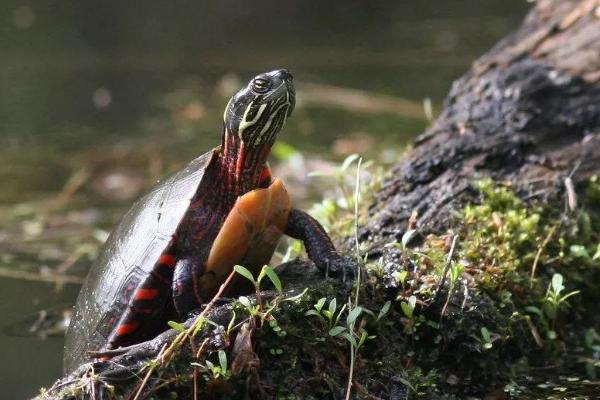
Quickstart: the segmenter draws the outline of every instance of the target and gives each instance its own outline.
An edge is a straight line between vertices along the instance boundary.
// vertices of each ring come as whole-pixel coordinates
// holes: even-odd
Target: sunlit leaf
[[[329,335],[333,337],[338,336],[338,335],[346,330],[346,328],[342,326],[336,326],[329,330]]]
[[[236,319],[236,315],[235,310],[232,310],[232,317],[229,323],[227,328],[227,332],[231,332],[232,329],[235,323]]]
[[[591,257],[590,256],[585,246],[581,245],[578,245],[574,244],[569,247],[570,254],[575,257],[588,259]]]
[[[181,332],[185,331],[185,328],[183,324],[173,321],[167,321],[168,325],[173,329],[179,332]]]
[[[382,307],[377,317],[377,321],[378,321],[386,315],[389,311],[391,306],[391,302],[390,301],[386,301],[386,302]]]
[[[251,310],[252,306],[251,302],[249,298],[245,296],[240,296],[238,299],[239,302],[245,307],[249,310]]]
[[[314,307],[318,312],[320,312],[326,300],[326,298],[322,297],[324,298],[320,298],[316,304],[315,303]]]
[[[341,336],[347,339],[355,349],[357,346],[356,340],[352,335],[352,334],[348,332],[345,332],[341,334]]]
[[[599,260],[600,258],[600,243],[598,243],[595,254],[593,255],[592,260]]]
[[[489,332],[487,328],[485,327],[481,327],[480,331],[481,331],[482,338],[483,338],[485,342],[489,342],[491,341],[491,337]]]
[[[253,283],[256,284],[256,282],[252,274],[249,270],[244,267],[240,265],[235,265],[234,267],[234,271],[243,276],[249,280]]]
[[[564,289],[563,282],[563,277],[560,273],[555,273],[552,278],[552,288],[555,293],[558,294]]]
[[[362,307],[358,306],[354,308],[353,308],[349,313],[346,321],[348,326],[353,325],[356,320],[363,310]]]
[[[411,295],[408,300],[408,305],[410,306],[411,310],[414,310],[416,305],[416,297],[413,295]]]
[[[330,302],[328,308],[330,314],[333,315],[335,312],[337,308],[337,302],[336,298],[333,298]]]
[[[268,266],[264,266],[263,269],[275,287],[278,292],[281,293],[282,291],[282,284],[279,278],[276,273],[272,268]]]
[[[283,299],[282,301],[291,301],[293,302],[301,299],[305,295],[308,290],[308,288],[305,288],[302,292],[294,296]]]
[[[408,318],[412,318],[413,314],[413,310],[406,302],[402,301],[400,305],[403,312]]]
[[[228,365],[227,360],[227,356],[225,352],[226,351],[220,350],[218,352],[218,356],[220,365],[223,372],[227,371],[227,367]]]
[[[348,156],[347,156],[345,160],[342,163],[341,168],[340,166],[340,171],[343,172],[355,161],[359,158],[359,155],[357,154],[352,154]]]
[[[409,229],[411,230],[407,230],[403,235],[401,241],[403,249],[404,248],[406,248],[408,244],[415,236],[417,232],[417,230],[413,229]]]
[[[362,330],[359,341],[357,347],[360,348],[366,340],[368,337],[368,333],[364,330]]]

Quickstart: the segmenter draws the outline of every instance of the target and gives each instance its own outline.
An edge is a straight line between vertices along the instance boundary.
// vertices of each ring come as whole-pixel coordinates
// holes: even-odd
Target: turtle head
[[[282,128],[293,109],[295,104],[295,93],[292,76],[286,69],[281,69],[260,74],[251,79],[248,85],[235,94],[230,100],[224,112],[224,123],[227,134],[235,135],[243,142],[245,149],[257,149],[272,145],[278,133]]]

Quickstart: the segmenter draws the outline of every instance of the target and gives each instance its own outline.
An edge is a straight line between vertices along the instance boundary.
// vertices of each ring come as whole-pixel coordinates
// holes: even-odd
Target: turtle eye
[[[258,78],[253,80],[253,90],[258,93],[265,93],[269,90],[270,86],[270,82],[264,79]]]

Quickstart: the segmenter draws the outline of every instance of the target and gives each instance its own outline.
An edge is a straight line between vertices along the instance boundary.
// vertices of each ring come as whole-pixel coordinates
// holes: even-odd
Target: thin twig
[[[193,373],[193,398],[194,400],[198,400],[198,371],[195,367]]]
[[[303,82],[302,85],[302,97],[304,102],[308,105],[316,105],[320,107],[327,107],[338,108],[355,112],[366,113],[390,113],[415,118],[425,119],[423,107],[422,103],[405,99],[354,89],[336,86]]]
[[[143,389],[146,385],[152,373],[157,366],[158,365],[156,362],[152,363],[138,389],[135,396],[134,396],[133,400],[138,400],[140,395],[141,395]],[[166,343],[161,349],[158,355],[157,356],[157,360],[165,350],[167,346]]]
[[[220,299],[224,291],[228,287],[236,273],[235,271],[231,271],[228,277],[220,287],[218,291],[212,299],[198,316],[188,329],[178,335],[164,353],[160,362],[165,363],[169,361],[175,352],[188,337],[194,337],[194,332],[196,329],[196,325],[202,321],[206,315],[214,306],[217,300]]]
[[[218,291],[204,309],[196,318],[189,328],[177,335],[168,347],[165,345],[154,359],[150,368],[147,372],[136,395],[132,400],[138,400],[142,390],[152,373],[158,365],[163,365],[169,362],[175,352],[179,349],[186,339],[194,337],[194,332],[198,323],[199,323],[214,306],[215,302],[220,299],[224,291],[228,287],[236,273],[235,271],[231,271],[228,277],[220,287]]]
[[[446,276],[447,273],[451,265],[451,261],[453,256],[454,251],[456,242],[458,235],[454,235],[451,247],[446,263],[443,280],[445,280]],[[449,289],[448,295],[444,304],[442,308],[440,316],[441,314],[442,318],[445,315],[450,298],[454,290],[452,290],[452,293]]]
[[[205,338],[201,345],[196,353],[196,358],[199,359],[203,351],[208,343],[209,339],[210,338]]]
[[[561,225],[562,221],[559,221],[557,224],[553,225],[549,232],[538,249],[532,265],[530,277],[530,287],[534,286],[533,285],[538,263],[542,253],[544,249],[556,231],[559,226]]]
[[[439,283],[433,298],[435,300],[439,294],[441,290],[445,284],[446,277],[450,267],[458,235],[454,235],[453,239],[452,240],[451,247],[447,257],[442,276],[441,282]]]
[[[90,174],[87,168],[84,167],[79,169],[69,177],[68,181],[66,182],[61,191],[55,200],[55,205],[59,208],[65,207],[71,200],[75,194],[90,178]]]
[[[360,190],[360,171],[362,160],[362,156],[358,161],[357,167],[356,178],[355,190],[354,197],[354,212],[355,244],[355,248],[357,263],[359,267],[357,273],[357,278],[355,300],[355,307],[358,305],[359,293],[361,282],[362,268],[360,267],[361,263],[360,245],[358,236],[359,224],[359,212]]]
[[[91,390],[92,394],[92,399],[96,400],[95,385],[92,380]],[[93,366],[92,365],[91,370],[92,376],[95,376],[95,371]]]

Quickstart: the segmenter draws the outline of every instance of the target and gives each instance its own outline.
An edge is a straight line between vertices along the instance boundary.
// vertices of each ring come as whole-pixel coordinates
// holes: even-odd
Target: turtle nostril
[[[287,69],[281,69],[277,71],[279,76],[283,79],[289,82],[293,80],[293,76],[291,75]]]

